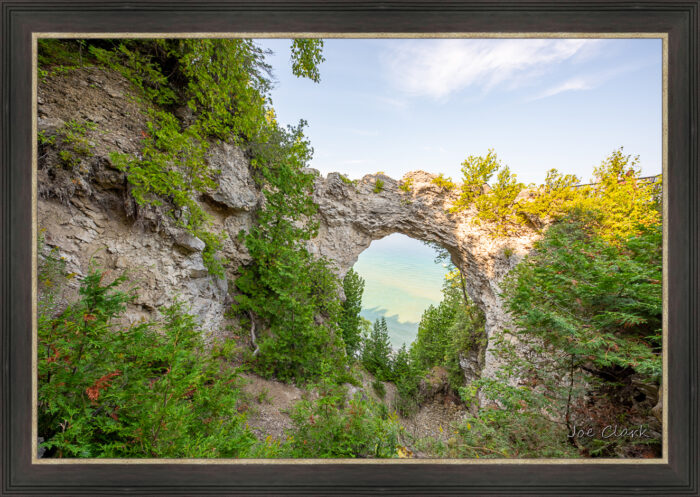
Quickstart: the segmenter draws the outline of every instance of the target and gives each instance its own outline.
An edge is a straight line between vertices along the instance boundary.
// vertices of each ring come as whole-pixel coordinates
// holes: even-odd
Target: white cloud
[[[570,78],[562,83],[555,85],[528,99],[528,101],[536,100],[556,95],[564,92],[571,91],[589,90],[594,89],[622,74],[637,70],[645,66],[641,64],[632,62],[620,64],[612,68],[606,70],[589,73]]]
[[[558,85],[554,86],[535,96],[529,99],[530,101],[544,98],[568,91],[587,90],[595,88],[599,83],[591,80],[587,80],[581,77],[577,77],[568,80]]]
[[[541,74],[555,64],[565,61],[593,48],[601,40],[583,39],[490,39],[486,40],[468,39],[445,39],[441,40],[426,40],[396,41],[385,55],[385,66],[389,71],[389,77],[398,89],[411,95],[444,99],[452,93],[468,87],[475,87],[486,91],[497,85],[504,84],[514,87],[524,80]]]

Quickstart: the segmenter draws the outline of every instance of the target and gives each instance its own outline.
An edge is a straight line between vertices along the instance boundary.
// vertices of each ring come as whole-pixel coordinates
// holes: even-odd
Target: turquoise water
[[[441,300],[441,289],[447,269],[443,264],[434,262],[436,254],[434,249],[418,241],[399,234],[394,234],[373,242],[359,257],[354,269],[365,281],[362,316],[372,321],[383,315],[387,321],[392,346],[397,349],[405,342],[408,346],[415,338],[422,313],[430,305],[437,305]]]

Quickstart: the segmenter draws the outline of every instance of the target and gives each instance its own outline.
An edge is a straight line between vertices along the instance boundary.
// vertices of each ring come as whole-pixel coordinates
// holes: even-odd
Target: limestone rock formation
[[[205,332],[218,334],[226,324],[224,316],[230,301],[229,290],[240,266],[251,260],[237,236],[240,231],[249,229],[261,196],[250,174],[249,165],[242,151],[230,144],[213,145],[208,160],[221,171],[218,188],[199,199],[213,220],[214,227],[228,234],[221,254],[230,261],[225,280],[208,275],[202,260],[203,242],[177,228],[164,213],[139,207],[130,199],[127,178],[111,163],[110,152],[139,154],[139,138],[145,131],[145,112],[127,97],[133,90],[127,80],[114,73],[94,67],[53,75],[49,82],[39,85],[39,131],[53,132],[70,120],[88,120],[98,125],[86,135],[92,152],[71,170],[61,166],[55,150],[47,149],[39,156],[38,187],[38,218],[48,249],[55,248],[67,263],[67,270],[79,276],[87,273],[91,259],[118,272],[126,269],[139,286],[139,298],[126,314],[131,321],[158,316],[158,307],[179,297],[197,315]],[[456,266],[464,273],[468,294],[485,313],[487,336],[507,326],[509,321],[499,294],[502,278],[531,249],[537,233],[524,228],[519,235],[508,238],[494,238],[488,226],[475,223],[475,212],[468,209],[454,214],[449,211],[459,195],[433,183],[433,175],[418,170],[403,177],[413,182],[407,192],[400,188],[400,182],[381,174],[369,175],[353,183],[337,173],[316,177],[314,199],[318,205],[319,235],[310,245],[311,252],[333,260],[342,276],[373,241],[396,232],[446,248]],[[484,353],[468,353],[461,364],[467,379],[494,373],[495,364],[489,350]]]
[[[454,264],[464,274],[468,295],[485,312],[487,337],[507,327],[509,318],[503,307],[499,285],[504,277],[532,247],[539,234],[524,227],[517,236],[502,238],[495,237],[490,227],[475,221],[476,210],[470,209],[454,213],[449,211],[460,196],[456,190],[450,191],[433,183],[434,175],[421,171],[414,171],[405,175],[403,181],[410,180],[409,192],[399,188],[401,182],[382,174],[368,175],[356,182],[349,182],[338,173],[330,173],[327,178],[317,177],[314,199],[319,205],[320,228],[318,237],[314,242],[315,252],[336,262],[341,275],[351,268],[360,254],[373,241],[394,233],[400,233],[418,240],[435,243],[448,251]],[[496,364],[488,347],[484,360],[480,354],[471,353],[462,358],[461,364],[467,379],[474,379],[483,368],[483,374],[490,375],[494,373]],[[378,180],[383,182],[383,188],[375,194],[375,186]]]

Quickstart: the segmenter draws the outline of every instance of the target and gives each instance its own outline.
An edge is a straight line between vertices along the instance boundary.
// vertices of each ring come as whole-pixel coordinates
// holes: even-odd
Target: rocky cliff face
[[[141,208],[131,200],[125,175],[112,164],[110,151],[138,155],[141,139],[146,131],[145,111],[127,96],[135,91],[125,79],[111,71],[89,68],[56,75],[38,86],[38,131],[46,136],[54,135],[72,121],[96,123],[97,127],[84,133],[89,150],[86,154],[74,154],[80,162],[69,168],[59,155],[61,147],[71,149],[70,145],[40,146],[38,166],[38,223],[45,240],[45,250],[56,249],[67,265],[66,270],[80,277],[86,274],[92,261],[116,273],[126,270],[139,289],[137,299],[127,310],[126,319],[131,322],[158,317],[158,307],[179,298],[198,317],[205,334],[223,334],[227,323],[225,315],[230,303],[229,284],[236,276],[238,267],[250,260],[244,246],[237,241],[238,231],[250,228],[253,212],[260,196],[249,173],[247,160],[239,149],[226,143],[210,148],[209,161],[221,171],[218,189],[199,199],[216,227],[228,234],[221,254],[231,261],[226,280],[210,276],[202,260],[203,242],[177,227],[170,217],[156,208]],[[69,296],[76,291],[79,277],[69,280]]]
[[[368,175],[355,183],[349,182],[336,172],[317,179],[314,197],[319,206],[320,232],[314,243],[315,252],[335,261],[342,275],[356,262],[359,255],[373,241],[393,233],[400,233],[419,240],[438,244],[449,252],[453,263],[463,272],[469,297],[485,312],[487,337],[508,326],[509,319],[503,308],[499,285],[504,277],[532,247],[537,235],[535,231],[524,229],[517,237],[495,238],[489,227],[475,222],[476,210],[470,209],[455,213],[448,212],[460,196],[456,190],[449,191],[431,182],[436,176],[422,171],[413,171],[404,176],[403,181],[410,180],[411,187],[408,192],[400,188],[400,182],[384,175]],[[496,364],[488,346],[484,358],[477,350],[462,358],[461,365],[468,379],[478,377],[481,370],[487,375],[493,374]],[[383,182],[383,189],[375,193],[376,180]]]
[[[261,201],[244,154],[231,144],[214,145],[210,150],[209,161],[221,171],[218,188],[199,199],[218,227],[228,235],[221,254],[230,260],[225,280],[208,275],[202,260],[203,243],[175,226],[168,216],[156,209],[141,209],[130,200],[128,182],[110,161],[109,152],[138,154],[140,137],[145,131],[145,111],[127,97],[132,91],[128,82],[115,73],[93,68],[56,75],[39,85],[39,132],[53,133],[70,120],[89,120],[98,126],[85,134],[91,151],[73,168],[64,167],[55,148],[40,148],[38,179],[38,218],[48,249],[54,246],[67,261],[67,270],[80,276],[86,273],[92,258],[108,269],[127,270],[140,287],[138,300],[129,308],[128,320],[156,317],[158,307],[178,298],[187,303],[207,333],[222,334],[227,323],[225,312],[229,304],[229,288],[239,268],[250,260],[244,246],[236,240],[238,233],[251,227],[253,212]],[[447,212],[459,196],[432,183],[433,176],[419,170],[405,176],[413,181],[409,192],[399,188],[399,182],[383,175],[369,175],[353,183],[335,173],[316,178],[314,198],[319,206],[320,233],[310,246],[312,252],[335,261],[339,275],[345,273],[372,241],[396,232],[447,248],[454,264],[463,272],[470,297],[484,310],[488,336],[509,325],[498,286],[508,271],[530,250],[537,233],[525,229],[518,237],[494,238],[487,227],[474,223],[475,211]],[[461,362],[467,378],[493,373],[495,364],[488,348],[485,355],[473,352]],[[375,193],[376,180],[384,181],[382,190]]]

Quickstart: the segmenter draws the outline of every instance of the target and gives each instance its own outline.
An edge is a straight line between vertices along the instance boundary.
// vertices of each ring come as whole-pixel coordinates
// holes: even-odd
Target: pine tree
[[[345,343],[348,358],[355,357],[359,351],[361,343],[361,318],[360,313],[362,306],[362,296],[364,288],[364,280],[351,268],[343,279],[343,287],[346,299],[342,305],[342,312],[339,324],[342,332],[342,336]]]
[[[362,362],[364,367],[371,373],[381,380],[387,380],[391,379],[392,373],[392,366],[391,349],[386,321],[383,316],[375,321],[373,328],[369,336],[365,342],[362,354]]]

